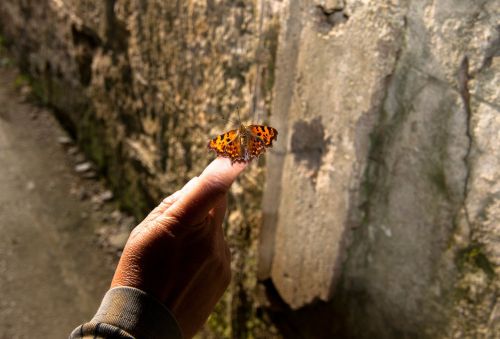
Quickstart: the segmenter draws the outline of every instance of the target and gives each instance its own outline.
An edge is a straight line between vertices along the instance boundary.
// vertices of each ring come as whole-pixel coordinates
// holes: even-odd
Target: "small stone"
[[[118,210],[114,210],[111,214],[111,218],[115,221],[117,222],[121,220],[122,216],[122,213]]]
[[[27,97],[31,95],[32,91],[31,87],[29,85],[25,85],[21,87],[20,91],[22,96]]]
[[[86,161],[86,160],[85,156],[81,153],[80,154],[79,152],[75,154],[75,161],[78,163],[82,163]]]
[[[34,190],[36,186],[34,182],[33,181],[29,181],[26,185],[26,189],[29,191],[33,191]]]
[[[83,178],[89,179],[93,179],[97,177],[97,173],[96,172],[92,170],[92,171],[85,172],[82,176],[83,176]]]
[[[124,248],[129,236],[129,232],[121,232],[116,234],[112,235],[108,238],[109,245],[117,249],[121,249]]]
[[[122,219],[120,223],[120,228],[125,230],[129,230],[132,229],[135,224],[135,218],[131,216],[127,216]]]
[[[91,198],[91,202],[94,204],[98,204],[101,205],[102,203],[102,199],[101,201],[100,195],[93,195]]]
[[[84,162],[75,166],[75,168],[74,168],[77,173],[83,173],[88,171],[92,169],[92,163],[88,162]]]
[[[57,138],[58,143],[59,143],[63,145],[68,145],[73,143],[73,141],[70,137],[66,136],[61,136]]]
[[[103,236],[107,234],[108,232],[108,227],[104,227],[106,226],[102,227],[101,227],[94,232],[99,236]]]
[[[107,190],[100,194],[100,199],[103,201],[108,201],[112,199],[113,199],[114,196],[112,191],[111,190]]]
[[[69,147],[67,151],[67,152],[69,155],[73,155],[77,154],[79,150],[78,147],[74,146],[70,147]]]

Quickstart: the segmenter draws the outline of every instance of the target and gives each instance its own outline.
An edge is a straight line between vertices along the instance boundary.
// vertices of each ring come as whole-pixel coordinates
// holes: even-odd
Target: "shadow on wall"
[[[293,126],[293,130],[291,140],[291,152],[293,153],[296,162],[303,162],[309,170],[313,170],[315,173],[320,169],[322,157],[326,149],[326,146],[330,139],[325,139],[325,132],[324,127],[321,121],[321,117],[316,117],[309,122],[302,120],[295,122]]]
[[[342,286],[338,287],[339,292],[332,300],[325,302],[317,299],[308,305],[297,310],[292,310],[280,297],[270,278],[268,280],[260,282],[265,288],[267,300],[270,304],[264,310],[284,338],[302,338],[329,339],[333,338],[348,339],[368,338],[373,339],[400,338],[422,338],[421,333],[401,332],[394,328],[387,326],[387,320],[377,311],[370,312],[370,305],[374,302],[369,294],[362,287],[347,289]],[[366,319],[371,319],[367,323]]]

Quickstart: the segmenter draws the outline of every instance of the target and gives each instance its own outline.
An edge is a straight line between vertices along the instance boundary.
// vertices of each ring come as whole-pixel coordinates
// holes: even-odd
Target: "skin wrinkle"
[[[214,183],[201,179],[197,184],[197,195],[191,194],[192,191],[184,195],[167,209],[165,213],[177,218],[181,223],[196,224],[201,222],[199,215],[205,216],[213,206],[208,206],[204,203],[208,200],[217,201],[225,196],[227,193],[229,186],[222,180],[214,176]],[[197,211],[197,213],[189,213],[189,212],[197,209],[193,206],[201,206],[202,211]],[[210,195],[210,199],[206,196]]]
[[[165,233],[167,237],[175,237],[179,235],[179,232],[176,232],[175,227],[175,225],[179,223],[175,217],[168,216],[162,215],[158,217],[158,218],[151,222],[151,226],[148,227],[150,227],[152,232]]]

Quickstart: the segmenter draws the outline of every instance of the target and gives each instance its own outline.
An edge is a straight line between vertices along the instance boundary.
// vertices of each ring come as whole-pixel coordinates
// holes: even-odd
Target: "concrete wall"
[[[160,1],[95,1],[55,0],[46,2],[6,0],[0,3],[1,28],[23,69],[32,75],[36,91],[48,104],[52,105],[111,183],[125,206],[140,216],[164,194],[169,193],[203,168],[210,158],[205,148],[208,137],[232,125],[218,118],[241,106],[244,120],[269,121],[279,132],[279,140],[264,161],[254,164],[233,189],[227,232],[233,251],[234,276],[232,285],[203,335],[219,337],[354,337],[358,338],[445,337],[494,337],[500,334],[500,307],[498,303],[500,264],[500,148],[500,87],[500,13],[496,1],[341,1],[192,1],[175,3]]]

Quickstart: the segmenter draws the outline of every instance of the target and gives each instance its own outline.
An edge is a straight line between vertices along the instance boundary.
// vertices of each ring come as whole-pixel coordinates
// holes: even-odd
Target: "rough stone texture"
[[[267,32],[257,14],[257,4],[237,2],[229,4],[222,2],[186,2],[181,5],[159,1],[96,1],[55,0],[41,3],[34,1],[4,1],[1,8],[4,35],[11,37],[22,67],[41,82],[39,90],[46,101],[61,111],[61,115],[93,156],[101,170],[110,177],[126,205],[140,215],[147,211],[149,204],[144,205],[144,201],[151,203],[197,174],[209,160],[206,151],[207,136],[224,131],[225,119],[239,106],[244,120],[255,119],[264,121],[267,115],[266,104],[270,99],[269,84],[262,83],[273,57],[273,50],[266,38],[273,35],[271,13],[269,9]]]
[[[190,178],[198,174],[213,157],[207,153],[206,145],[210,137],[234,127],[234,111],[239,105],[242,120],[264,123],[268,117],[273,83],[272,73],[276,44],[277,21],[274,14],[278,7],[263,2],[186,1],[182,2],[93,0],[9,1],[0,1],[1,29],[22,69],[31,75],[35,91],[44,102],[54,108],[59,118],[77,138],[80,144],[110,182],[123,207],[141,217],[164,196],[176,190]],[[262,164],[255,163],[234,186],[230,199],[229,222],[225,227],[234,254],[232,262],[235,274],[230,288],[214,317],[209,322],[211,332],[217,337],[228,336],[245,337],[248,331],[267,330],[254,315],[255,309],[253,299],[249,294],[255,289],[256,241],[260,224],[260,207],[264,173]]]
[[[362,210],[366,213],[362,227],[355,231],[344,282],[347,291],[366,294],[363,312],[372,319],[372,331],[395,337],[400,333],[417,336],[440,337],[495,337],[500,335],[499,327],[491,322],[498,292],[498,220],[492,222],[494,206],[498,202],[499,160],[498,139],[500,93],[498,89],[498,67],[491,50],[498,54],[499,12],[492,2],[438,2],[410,2],[406,15],[405,39],[397,67],[387,89],[387,93],[377,125],[372,135],[370,162],[367,167],[365,187],[366,198]],[[477,91],[477,83],[496,90]],[[489,120],[488,126],[477,124],[483,119]],[[479,100],[485,108],[477,105]]]
[[[280,132],[275,148],[268,156],[263,202],[260,210],[264,173],[262,166],[255,165],[234,185],[226,231],[233,248],[234,282],[203,333],[207,337],[333,337],[379,338],[426,337],[500,337],[500,307],[498,303],[500,264],[499,112],[500,108],[500,17],[498,1],[385,0],[381,1],[346,0],[231,2],[194,0],[183,2],[124,0],[54,0],[45,2],[4,0],[0,4],[1,28],[24,70],[32,75],[36,93],[55,109],[110,181],[123,205],[139,216],[164,195],[176,189],[190,177],[198,174],[208,160],[205,147],[208,137],[228,127],[218,118],[241,106],[244,119],[264,121],[272,111],[271,122]]]
[[[264,226],[260,240],[259,278],[272,282],[283,300],[296,311],[280,315],[281,326],[293,331],[291,323],[306,319],[310,323],[299,330],[304,336],[323,337],[325,333],[341,333],[349,337],[384,338],[417,337],[499,337],[498,274],[499,228],[499,103],[498,72],[500,41],[499,11],[493,2],[384,1],[380,2],[289,2],[279,39],[272,123],[286,140],[268,160],[268,179],[264,199]]]
[[[392,73],[401,43],[400,38],[404,20],[399,8],[383,3],[371,6],[354,6],[326,8],[312,2],[290,3],[290,14],[280,42],[283,47],[278,54],[276,99],[273,114],[273,122],[286,140],[277,149],[281,159],[269,161],[269,194],[276,194],[277,186],[281,186],[280,199],[274,199],[273,205],[277,218],[274,251],[271,265],[262,262],[263,266],[270,266],[270,276],[284,300],[293,308],[299,308],[318,298],[325,301],[329,300],[340,271],[346,233],[351,225],[349,218],[351,200],[356,200],[366,163],[368,147],[368,135],[382,101],[385,78]],[[342,13],[346,21],[334,23],[329,19],[335,12]],[[265,272],[260,269],[261,278],[265,278]],[[286,35],[294,30],[298,33]]]

